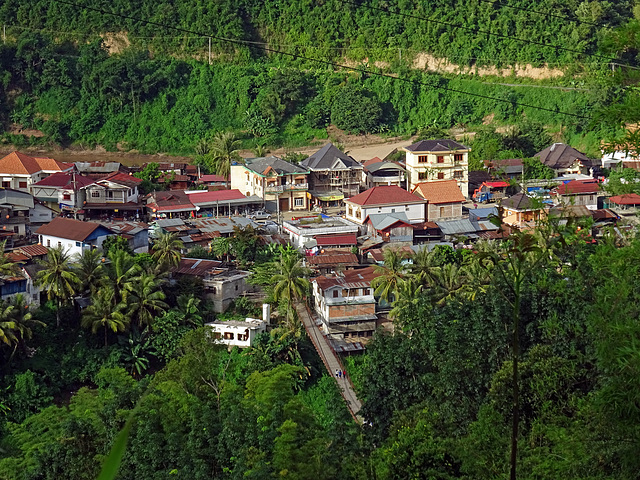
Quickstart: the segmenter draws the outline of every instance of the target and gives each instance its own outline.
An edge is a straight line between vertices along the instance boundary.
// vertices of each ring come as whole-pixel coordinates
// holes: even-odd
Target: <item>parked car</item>
[[[256,222],[259,226],[261,228],[267,233],[269,234],[273,234],[278,233],[279,229],[279,227],[277,223],[273,221],[267,220],[257,220]]]
[[[272,217],[270,213],[263,210],[259,210],[259,211],[254,212],[248,216],[253,220],[264,220],[271,219]]]

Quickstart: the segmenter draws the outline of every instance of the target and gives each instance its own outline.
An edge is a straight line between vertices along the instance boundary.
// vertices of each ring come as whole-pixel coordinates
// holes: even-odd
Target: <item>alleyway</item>
[[[312,342],[324,364],[329,374],[336,380],[347,405],[353,417],[359,424],[363,424],[363,419],[358,413],[362,405],[357,397],[350,379],[336,378],[335,371],[339,369],[344,370],[343,366],[339,358],[333,350],[319,328],[316,324],[306,308],[302,305],[298,305],[297,310],[299,317],[302,321],[307,332]]]

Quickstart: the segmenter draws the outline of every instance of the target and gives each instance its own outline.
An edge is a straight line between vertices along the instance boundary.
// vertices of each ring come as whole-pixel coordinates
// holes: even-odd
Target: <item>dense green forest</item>
[[[363,405],[364,426],[359,427],[348,414],[334,379],[327,375],[296,318],[291,302],[303,302],[309,285],[297,251],[270,246],[259,247],[252,231],[239,232],[231,239],[216,239],[212,253],[200,248],[190,255],[228,257],[254,272],[254,282],[263,287],[278,316],[276,327],[244,351],[215,347],[201,326],[212,314],[198,282],[167,283],[163,272],[176,258],[176,240],[169,236],[159,242],[152,254],[131,255],[120,241],[108,246],[109,263],[87,253],[77,267],[51,268],[64,263],[53,248],[40,281],[52,300],[36,311],[17,302],[2,304],[0,322],[2,364],[0,410],[0,479],[95,479],[115,437],[131,414],[133,418],[119,478],[174,478],[419,479],[495,479],[508,477],[511,425],[514,357],[519,363],[519,429],[518,478],[637,479],[640,442],[638,385],[640,381],[637,277],[640,263],[640,242],[634,237],[607,236],[596,245],[584,240],[589,226],[552,220],[536,234],[513,234],[505,243],[477,243],[474,250],[425,249],[404,263],[400,251],[386,250],[377,292],[391,300],[395,333],[379,330],[364,354],[344,359]],[[80,314],[69,301],[73,295],[92,291],[93,304]],[[245,299],[220,319],[257,314],[256,307]],[[55,289],[55,272],[64,272],[73,292]]]
[[[478,126],[489,118],[494,124],[516,124],[525,120],[540,123],[561,139],[595,154],[602,137],[613,135],[620,122],[593,121],[594,114],[625,99],[625,83],[610,68],[610,57],[635,65],[637,50],[619,44],[615,31],[634,21],[631,2],[541,2],[533,7],[525,2],[505,4],[486,0],[447,2],[274,1],[158,2],[92,2],[93,11],[50,0],[8,1],[0,7],[0,18],[6,28],[6,40],[0,49],[0,119],[5,131],[0,141],[20,147],[46,143],[127,150],[192,154],[199,141],[223,130],[234,130],[247,148],[259,145],[297,147],[326,138],[329,123],[346,132],[410,135],[429,127]],[[463,65],[509,66],[515,63],[562,68],[567,74],[554,80],[509,79],[513,86],[504,85],[504,79],[431,73],[415,68],[414,59],[423,52]],[[213,39],[210,59],[206,33],[250,43],[239,44]],[[350,64],[361,72],[315,62],[310,59]],[[264,51],[264,45],[299,57]],[[401,10],[404,16],[379,9]],[[561,48],[544,47],[538,43],[557,45]],[[184,31],[205,32],[205,37]]]

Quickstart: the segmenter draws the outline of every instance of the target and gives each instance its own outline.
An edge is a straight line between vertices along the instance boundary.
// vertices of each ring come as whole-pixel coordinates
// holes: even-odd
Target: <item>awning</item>
[[[351,245],[357,245],[356,237],[356,233],[350,234],[316,236],[317,246],[328,246]]]
[[[504,181],[491,181],[489,182],[485,182],[486,185],[493,188],[499,188],[508,187],[509,185],[509,183]]]
[[[313,191],[309,193],[318,200],[323,201],[335,201],[344,199],[344,194],[339,191],[333,191],[315,192]]]

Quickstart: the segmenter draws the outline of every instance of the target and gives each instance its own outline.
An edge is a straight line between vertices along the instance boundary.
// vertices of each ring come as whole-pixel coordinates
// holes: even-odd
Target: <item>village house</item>
[[[258,334],[266,332],[266,322],[260,319],[246,318],[245,321],[232,320],[226,321],[218,321],[206,323],[206,326],[212,330],[212,335],[215,342],[227,345],[229,347],[235,347],[244,348],[252,346]]]
[[[555,143],[533,156],[538,157],[542,163],[555,171],[557,176],[561,176],[571,174],[577,174],[590,175],[593,167],[596,163],[584,154],[573,148],[563,143]]]
[[[94,183],[91,178],[78,174],[73,170],[66,172],[60,172],[53,174],[38,182],[30,185],[30,193],[38,200],[54,211],[59,212],[64,210],[69,211],[76,212],[84,206],[86,199],[86,187]]]
[[[362,269],[350,270],[338,274],[318,277],[312,280],[312,287],[315,309],[322,323],[322,329],[328,336],[343,340],[362,340],[373,335],[376,328],[376,300],[374,296],[374,290],[371,286],[371,281],[377,276],[374,266]]]
[[[406,152],[406,166],[408,178],[408,188],[411,192],[419,183],[433,181],[455,179],[463,196],[468,197],[468,156],[471,149],[453,140],[440,139],[438,140],[423,140],[402,149]]]
[[[404,212],[396,213],[370,214],[365,224],[367,228],[366,234],[373,237],[381,237],[384,243],[407,244],[413,244],[414,236],[414,228]]]
[[[188,195],[182,191],[163,191],[155,192],[155,191],[145,197],[146,201],[146,208],[147,214],[151,219],[170,218],[185,218],[194,217],[196,210]]]
[[[359,227],[351,222],[340,217],[322,217],[318,215],[283,221],[283,232],[289,236],[291,244],[296,248],[303,250],[310,250],[314,253],[325,248],[352,247],[357,244],[357,238]]]
[[[377,186],[394,185],[402,188],[406,188],[406,170],[396,162],[384,161],[376,157],[363,164],[363,168],[362,183],[366,189]]]
[[[130,249],[135,253],[148,253],[149,249],[149,227],[145,222],[131,221],[124,221],[110,222],[102,221],[101,224],[112,231],[119,236],[127,240]]]
[[[211,174],[200,175],[196,183],[199,185],[205,185],[209,191],[221,190],[230,188],[230,179],[221,175]]]
[[[346,210],[346,218],[352,222],[361,225],[365,225],[369,216],[375,214],[389,214],[404,213],[409,224],[420,223],[425,222],[427,200],[424,199],[397,186],[378,186],[345,200]]]
[[[240,190],[247,197],[259,197],[268,210],[274,212],[278,211],[303,210],[308,208],[307,192],[309,187],[307,178],[309,171],[304,167],[292,164],[274,156],[245,159],[244,164],[235,164],[231,166],[231,188]]]
[[[598,181],[594,179],[588,180],[575,180],[562,184],[551,191],[551,195],[555,197],[557,204],[565,206],[584,206],[590,210],[596,210],[598,207],[598,194],[600,191],[600,185]]]
[[[132,171],[127,167],[118,162],[76,162],[75,167],[79,173],[92,179],[95,181],[104,179],[117,173],[121,173],[127,175]]]
[[[127,216],[134,217],[138,217],[144,214],[144,207],[139,200],[139,186],[142,182],[142,180],[127,174],[116,172],[85,187],[86,191],[86,203],[84,207],[88,214],[99,215],[112,215],[116,217],[122,217]]]
[[[626,194],[616,195],[606,199],[604,203],[605,208],[610,208],[616,213],[625,216],[635,216],[640,206],[640,195],[633,193]]]
[[[311,206],[318,206],[323,207],[341,205],[343,199],[356,195],[360,192],[360,183],[363,167],[360,163],[338,149],[331,143],[329,143],[301,162],[300,166],[309,170],[309,187],[312,200]]]
[[[73,164],[69,164],[45,157],[34,157],[15,151],[0,159],[0,179],[2,188],[9,188],[23,191],[29,193],[30,186],[55,173],[69,171],[73,169]]]
[[[246,196],[238,189],[225,190],[203,191],[189,191],[185,192],[189,197],[190,202],[194,205],[198,217],[212,216],[216,217],[246,214],[263,206],[265,201],[262,197],[255,195]]]
[[[354,253],[341,251],[334,252],[305,257],[305,265],[313,272],[317,274],[328,274],[332,272],[352,269],[359,266],[358,258]]]
[[[426,221],[435,221],[441,219],[445,219],[458,218],[462,217],[462,205],[466,199],[460,190],[455,180],[445,180],[441,181],[419,183],[414,189],[413,192],[428,201]]]
[[[33,196],[21,190],[7,189],[0,189],[0,223],[2,232],[9,232],[22,237],[30,234],[30,211],[35,207]]]
[[[62,247],[69,255],[80,255],[84,250],[96,248],[101,248],[102,244],[107,237],[115,234],[112,230],[98,223],[77,220],[68,218],[56,217],[49,223],[40,227],[35,233],[39,236],[39,243],[49,248],[58,247]]]
[[[541,202],[534,199],[523,193],[519,193],[511,197],[502,200],[500,207],[502,210],[502,223],[518,229],[526,229],[535,227],[538,222],[546,217],[546,209]]]
[[[522,159],[496,159],[492,160],[485,160],[484,164],[487,171],[493,178],[512,179],[523,177],[524,169],[524,165]]]

